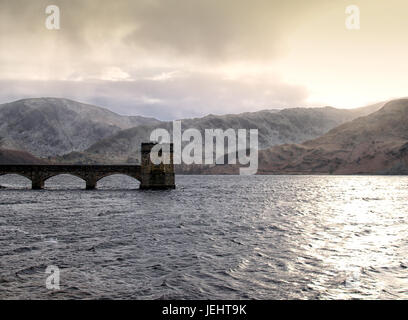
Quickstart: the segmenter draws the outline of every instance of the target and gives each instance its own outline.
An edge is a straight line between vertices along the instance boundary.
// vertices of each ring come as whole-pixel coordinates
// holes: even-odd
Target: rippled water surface
[[[15,176],[2,176],[0,184],[8,188],[0,190],[0,298],[59,299],[73,298],[82,299],[295,299],[396,299],[408,299],[408,177],[354,176],[177,176],[178,189],[170,191],[138,191],[138,182],[123,176],[113,176],[101,180],[96,191],[81,190],[85,183],[78,179],[68,176],[55,177],[46,182],[46,191],[29,191],[29,181]],[[56,265],[61,269],[60,291],[47,290],[45,268],[50,265]]]

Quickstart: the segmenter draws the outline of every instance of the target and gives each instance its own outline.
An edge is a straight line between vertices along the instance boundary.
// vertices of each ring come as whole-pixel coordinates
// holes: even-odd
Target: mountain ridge
[[[285,145],[273,147],[260,152],[261,172],[267,173],[280,172],[351,174],[408,174],[408,99],[400,99],[388,102],[377,112],[341,125],[331,130],[322,136],[299,145]]]
[[[181,119],[182,129],[194,128],[202,132],[206,129],[258,129],[260,149],[284,143],[302,142],[319,136],[340,124],[371,112],[368,108],[356,109],[338,109],[331,107],[321,107],[319,108],[291,108],[278,111],[270,111],[266,110],[248,113],[221,115],[223,116],[208,115],[202,118]],[[71,153],[57,158],[57,161],[66,161],[70,163],[106,163],[110,162],[121,163],[137,163],[141,143],[150,140],[150,133],[157,128],[167,129],[172,134],[172,122],[163,122],[158,125],[143,125],[120,131],[111,136],[100,140],[84,151]]]
[[[37,156],[44,157],[84,150],[94,143],[121,130],[146,123],[161,123],[157,119],[134,116],[121,116],[107,109],[87,104],[80,103],[69,99],[55,98],[34,98],[32,99],[22,99],[0,105],[0,134],[1,146],[5,148],[22,150],[30,152]]]
[[[10,164],[46,164],[48,163],[45,159],[40,159],[25,151],[13,150],[0,148],[0,163],[1,165]]]
[[[389,101],[379,110],[366,116],[359,117],[336,127],[319,137],[299,144],[284,144],[275,146],[259,151],[259,165],[257,174],[333,174],[337,175],[360,174],[389,175],[403,175],[408,174],[408,98]],[[195,174],[239,174],[239,165],[194,165],[188,166],[180,165],[175,167],[178,173]]]

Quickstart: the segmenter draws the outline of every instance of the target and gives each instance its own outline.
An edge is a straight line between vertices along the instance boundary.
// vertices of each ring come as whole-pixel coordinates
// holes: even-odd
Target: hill
[[[48,163],[44,160],[40,159],[27,152],[23,151],[4,149],[0,149],[0,163],[1,165],[8,164],[46,164]]]
[[[260,167],[259,173],[322,173],[345,174],[408,174],[408,99],[400,99],[386,103],[379,111],[364,117],[359,118],[334,128],[321,137],[299,144],[288,144],[277,146],[260,151],[259,157]]]
[[[298,108],[284,109],[279,111],[273,110],[266,110],[257,112],[225,115],[220,116],[210,115],[202,118],[188,119],[182,119],[182,130],[189,128],[198,129],[203,135],[205,129],[259,129],[259,148],[264,149],[278,144],[291,143],[300,143],[317,137],[327,132],[331,129],[343,123],[377,110],[381,104],[357,109],[337,109],[332,107],[314,108]],[[163,128],[172,133],[172,122],[165,122],[158,125],[143,125],[120,131],[109,137],[101,140],[91,146],[83,152],[74,152],[58,158],[58,161],[73,163],[138,163],[141,143],[149,140],[150,134],[155,128]]]
[[[121,130],[144,124],[157,124],[161,122],[155,119],[136,116],[122,116],[103,108],[66,99],[54,98],[38,98],[36,99],[24,99],[0,105],[0,147],[27,151],[40,157],[60,155],[74,151],[82,151],[98,141],[112,135]]]

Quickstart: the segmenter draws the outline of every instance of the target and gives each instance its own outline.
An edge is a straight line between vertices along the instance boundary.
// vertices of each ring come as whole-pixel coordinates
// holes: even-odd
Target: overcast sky
[[[406,0],[285,0],[69,0],[0,0],[0,103],[22,98],[48,96],[63,97],[104,106],[121,114],[153,116],[162,119],[169,119],[257,110],[271,108],[331,105],[337,107],[356,107],[392,98],[407,96],[408,52],[408,6]],[[351,4],[359,6],[361,14],[361,30],[346,30],[346,7]],[[60,7],[60,30],[48,30],[45,26],[46,15],[45,9],[50,4]]]

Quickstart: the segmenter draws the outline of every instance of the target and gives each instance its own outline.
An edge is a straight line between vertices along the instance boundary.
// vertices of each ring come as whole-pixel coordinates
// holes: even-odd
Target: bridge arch
[[[64,184],[64,189],[83,187],[86,185],[86,179],[82,176],[77,174],[66,172],[68,173],[59,173],[53,174],[48,176],[43,179],[44,183],[44,186],[52,186],[54,181],[57,179],[65,179]]]
[[[123,185],[126,185],[125,189],[137,189],[140,185],[140,177],[129,174],[123,173],[109,173],[98,177],[96,182],[99,188],[111,187],[117,181],[123,180]]]
[[[28,175],[16,172],[16,173],[11,172],[9,173],[1,173],[0,171],[0,185],[3,186],[8,184],[6,180],[14,177],[21,181],[16,181],[20,187],[21,184],[24,187],[30,187],[32,182],[31,177]]]

